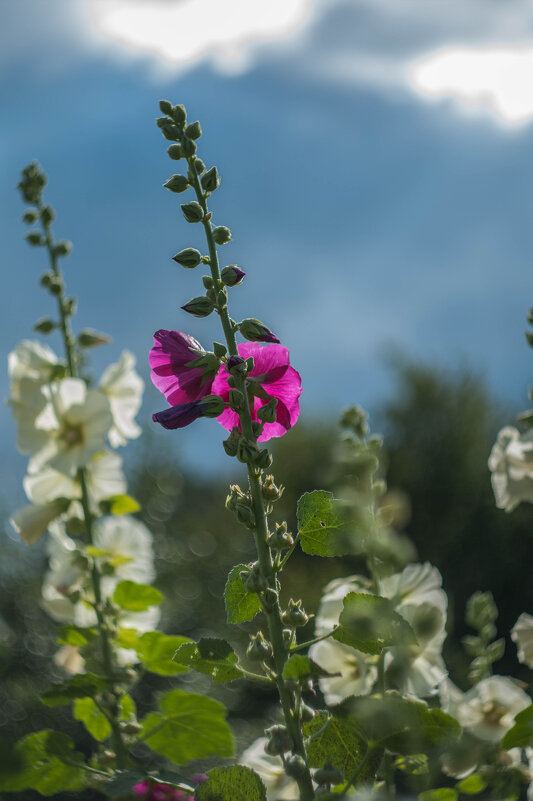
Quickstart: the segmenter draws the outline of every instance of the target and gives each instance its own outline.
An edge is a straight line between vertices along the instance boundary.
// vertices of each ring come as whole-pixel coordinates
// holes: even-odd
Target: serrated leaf
[[[504,736],[502,740],[502,747],[507,750],[517,747],[522,748],[533,745],[533,704],[515,715],[515,724]]]
[[[180,646],[174,656],[175,661],[186,668],[190,667],[197,671],[211,676],[215,683],[223,683],[242,678],[243,672],[238,666],[238,658],[233,649],[225,640],[210,638],[203,638],[198,643],[188,642]]]
[[[169,676],[187,672],[187,668],[173,660],[174,655],[179,647],[185,643],[190,642],[190,638],[174,635],[167,635],[157,631],[143,633],[137,640],[135,647],[138,656],[144,667],[151,672]]]
[[[12,766],[4,765],[0,777],[0,790],[8,792],[17,792],[27,789],[33,789],[45,796],[53,795],[60,792],[81,790],[85,784],[84,770],[79,767],[83,762],[83,755],[75,751],[73,741],[66,734],[49,730],[45,730],[23,737],[14,747],[12,761]]]
[[[100,743],[110,737],[112,731],[110,723],[104,714],[97,706],[92,698],[87,697],[85,698],[79,698],[74,701],[73,710],[73,715],[75,719],[83,723],[88,732]]]
[[[132,581],[127,580],[119,583],[116,588],[113,595],[113,601],[124,610],[135,612],[146,611],[149,607],[159,605],[163,599],[163,595],[156,589],[150,585],[138,584]]]
[[[224,593],[224,597],[227,615],[227,622],[236,624],[251,620],[261,610],[261,605],[257,594],[251,593],[247,591],[243,583],[240,575],[241,571],[249,570],[246,565],[241,564],[234,567],[229,573]]]
[[[239,765],[235,765],[227,767],[219,767],[208,771],[208,779],[197,786],[194,797],[196,801],[266,801],[266,789],[260,777],[250,768]]]
[[[379,655],[385,648],[397,645],[407,645],[416,644],[416,640],[413,630],[407,621],[395,611],[393,603],[388,599],[369,594],[352,592],[345,596],[339,620],[339,626],[332,635],[338,641],[365,653]]]
[[[52,707],[68,703],[75,699],[80,698],[91,697],[107,688],[109,681],[106,677],[90,673],[74,675],[62,683],[54,684],[41,696],[41,700],[48,706]]]
[[[232,733],[225,719],[225,708],[221,703],[202,695],[189,693],[176,689],[165,694],[159,701],[161,712],[150,713],[142,723],[143,728],[141,737],[153,750],[179,764],[184,764],[191,760],[213,755],[232,757],[234,748]]]
[[[331,492],[317,490],[303,495],[298,501],[297,510],[298,525],[302,550],[308,554],[328,557],[341,556],[357,552],[353,532],[341,513],[341,508]]]
[[[321,711],[313,720],[304,725],[304,736],[308,739],[306,745],[310,767],[321,768],[328,759],[335,768],[341,771],[346,779],[354,773],[366,752],[366,744],[358,732],[356,727],[350,720],[333,718],[325,711]],[[372,778],[372,774],[375,769],[374,765],[369,765],[368,769],[361,778],[362,781]]]

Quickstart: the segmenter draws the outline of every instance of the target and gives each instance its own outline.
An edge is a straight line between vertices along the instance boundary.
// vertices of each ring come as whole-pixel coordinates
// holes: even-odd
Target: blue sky
[[[225,263],[237,262],[247,273],[245,284],[231,293],[233,317],[258,316],[291,348],[292,362],[303,376],[302,412],[307,418],[336,413],[352,401],[374,409],[393,389],[382,354],[393,347],[415,359],[450,365],[466,363],[486,375],[494,393],[513,404],[526,406],[531,354],[524,341],[525,315],[533,300],[531,282],[533,187],[533,104],[527,84],[516,97],[514,53],[527,65],[532,44],[524,38],[532,12],[520,1],[461,4],[407,0],[400,6],[388,0],[298,0],[270,7],[272,18],[284,7],[287,19],[265,21],[265,34],[241,32],[239,41],[209,39],[210,26],[176,30],[176,58],[164,59],[143,25],[120,36],[105,14],[111,7],[132,21],[140,7],[138,0],[16,0],[0,0],[0,78],[2,97],[0,209],[4,299],[0,323],[3,357],[30,332],[36,318],[51,312],[51,299],[37,286],[45,255],[24,243],[23,206],[15,189],[21,167],[37,158],[51,179],[45,196],[57,211],[56,235],[74,241],[74,252],[64,264],[69,291],[80,299],[77,323],[111,333],[114,344],[93,354],[97,372],[127,347],[135,353],[144,377],[153,330],[163,327],[189,331],[207,346],[220,336],[215,317],[198,322],[179,310],[182,303],[199,292],[199,272],[180,269],[169,258],[184,246],[201,246],[201,231],[181,219],[179,200],[161,187],[176,168],[154,123],[160,96],[185,104],[204,129],[199,152],[208,165],[217,164],[223,181],[212,202],[216,223],[230,226],[235,240],[221,251]],[[223,432],[211,421],[201,421],[198,430],[176,435],[177,449],[195,463],[216,461]],[[15,435],[7,408],[0,409],[5,496],[18,486],[26,460],[13,456]],[[154,34],[165,30],[163,15],[179,6],[179,0],[143,0],[155,13]],[[143,406],[143,420],[165,404],[151,391]],[[185,63],[179,41],[195,36]],[[231,15],[239,0],[217,0]],[[5,371],[0,377],[2,396],[9,394]]]

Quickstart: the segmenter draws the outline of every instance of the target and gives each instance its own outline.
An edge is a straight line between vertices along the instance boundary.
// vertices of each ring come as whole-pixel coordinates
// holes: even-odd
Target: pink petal
[[[211,381],[203,382],[203,371],[198,368],[184,366],[203,352],[201,345],[191,336],[179,332],[160,329],[154,336],[155,347],[149,353],[149,363],[152,368],[151,375],[152,382],[165,396],[170,405],[174,406],[201,398],[211,391]]]

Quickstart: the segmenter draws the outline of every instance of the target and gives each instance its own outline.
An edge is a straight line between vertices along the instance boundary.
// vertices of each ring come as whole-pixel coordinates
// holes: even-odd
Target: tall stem
[[[303,776],[297,779],[300,791],[301,801],[312,801],[314,793],[300,721],[293,713],[290,694],[281,675],[288,656],[288,650],[283,637],[283,627],[278,600],[266,616],[276,672],[276,680],[286,726],[294,744],[294,750],[305,762],[306,770]],[[254,537],[260,570],[270,589],[276,590],[276,578],[270,549],[267,542],[268,534],[268,525],[261,485],[260,476],[254,467],[248,464],[248,481],[255,519]],[[211,275],[217,295],[220,278],[220,270],[217,250],[205,196],[202,190],[194,164],[194,158],[188,158],[189,172],[198,202],[204,213],[203,224],[208,246]],[[243,435],[250,441],[256,442],[256,437],[253,432],[251,412],[244,378],[238,375],[235,379],[237,389],[241,391],[244,398],[243,407],[239,413]],[[217,311],[220,317],[229,354],[238,355],[234,326],[229,314],[227,304],[217,304]]]
[[[117,765],[119,769],[126,767],[128,762],[127,749],[123,739],[119,724],[118,695],[114,682],[113,654],[107,632],[103,611],[100,575],[97,565],[94,561],[91,570],[91,582],[95,600],[95,610],[102,655],[102,661],[105,675],[111,681],[110,704],[110,723],[112,730],[114,746],[117,758]],[[43,221],[41,216],[41,221],[51,268],[54,275],[59,280],[59,290],[56,296],[57,300],[60,326],[69,377],[78,377],[78,367],[69,315],[66,310],[63,279],[54,247],[50,224]],[[80,467],[77,474],[82,494],[81,503],[83,510],[85,529],[88,544],[93,545],[93,522],[90,507],[85,468]],[[44,209],[41,201],[38,205],[40,213]]]

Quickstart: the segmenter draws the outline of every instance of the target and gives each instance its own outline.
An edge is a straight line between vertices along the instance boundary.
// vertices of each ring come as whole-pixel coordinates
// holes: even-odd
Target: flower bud
[[[55,213],[51,206],[47,205],[42,208],[41,213],[41,219],[44,225],[49,225],[53,221],[55,217]]]
[[[188,137],[184,136],[181,141],[181,145],[184,156],[188,158],[192,157],[196,152],[197,147],[194,141]]]
[[[258,439],[261,434],[263,430],[263,424],[259,421],[252,421],[252,432],[255,438]]]
[[[213,395],[208,395],[199,400],[199,404],[201,409],[201,416],[208,417],[218,417],[225,410],[225,403],[219,396],[212,394]]]
[[[274,343],[280,344],[280,340],[262,323],[258,320],[254,318],[247,318],[240,323],[238,327],[243,337],[248,340],[251,341]]]
[[[279,598],[278,593],[275,589],[268,587],[263,591],[263,601],[264,611],[269,614],[273,612],[279,602]]]
[[[272,465],[273,459],[271,454],[267,448],[260,450],[257,456],[254,461],[254,465],[262,470],[268,469]]]
[[[244,396],[242,392],[236,389],[230,389],[229,396],[229,403],[230,407],[233,411],[238,412],[243,408]]]
[[[238,485],[230,485],[230,494],[226,498],[225,505],[227,509],[231,511],[235,511],[236,504],[239,502],[244,503],[248,500],[246,495],[242,491]],[[236,430],[235,427],[232,432]]]
[[[64,300],[63,307],[64,312],[66,316],[71,316],[75,314],[76,310],[76,299],[73,297]]]
[[[290,599],[288,607],[281,615],[281,619],[284,624],[293,627],[297,627],[306,625],[310,618],[306,613],[302,606],[302,600],[295,601]]]
[[[315,709],[308,705],[303,702],[300,707],[300,717],[303,722],[310,722],[316,717],[317,713]]]
[[[265,746],[265,752],[271,756],[278,756],[292,749],[293,745],[292,739],[289,735],[286,727],[282,725],[275,725],[264,731],[267,738]]]
[[[186,108],[180,104],[173,106],[170,115],[176,124],[181,125],[185,124],[186,120]]]
[[[197,249],[191,248],[187,248],[182,250],[172,257],[175,262],[189,269],[195,268],[201,261],[201,253]]]
[[[291,533],[287,529],[286,521],[280,524],[276,524],[275,531],[271,533],[268,539],[268,545],[274,550],[281,551],[289,548],[294,545],[294,539]]]
[[[174,174],[164,183],[164,187],[170,191],[176,193],[180,193],[184,191],[189,187],[189,183],[188,179],[184,176],[179,174]]]
[[[84,329],[79,334],[77,338],[78,345],[83,348],[89,348],[111,343],[111,338],[107,335],[91,329]]]
[[[174,160],[180,160],[183,156],[182,148],[180,144],[173,144],[168,147],[167,152],[170,158]]]
[[[237,458],[241,463],[250,464],[254,463],[259,453],[258,449],[255,443],[252,442],[244,437],[242,437],[239,442],[237,453]]]
[[[250,642],[246,651],[246,656],[252,661],[262,662],[270,658],[272,654],[272,645],[264,637],[260,630],[257,634],[250,637]]]
[[[283,629],[282,634],[284,644],[288,650],[292,644],[293,640],[293,633],[292,629]],[[286,683],[287,687],[289,684],[287,681]],[[299,686],[297,682],[296,684],[297,688]]]
[[[47,285],[49,292],[54,295],[60,295],[63,290],[63,285],[60,277],[53,275],[50,279]]]
[[[273,475],[267,475],[264,479],[262,483],[262,494],[264,499],[271,502],[279,500],[283,493],[284,489],[283,485],[279,487],[275,484]]]
[[[268,587],[268,583],[262,574],[261,574],[259,565],[256,562],[249,571],[242,571],[240,575],[244,585],[247,591],[256,594],[263,592]]]
[[[48,334],[52,332],[56,327],[56,323],[49,318],[43,317],[38,320],[33,327],[34,331],[43,334]]]
[[[323,767],[315,771],[313,778],[316,783],[320,785],[335,785],[340,784],[343,780],[343,775],[339,770],[334,767],[330,761],[325,762]]]
[[[206,290],[210,291],[212,290],[214,285],[212,277],[208,275],[204,275],[203,277],[202,275],[202,282]]]
[[[231,375],[246,375],[248,371],[245,360],[241,357],[236,355],[231,355],[227,360],[226,364],[227,368]]]
[[[216,302],[220,309],[227,305],[228,296],[227,291],[225,288],[216,294]]]
[[[165,138],[171,141],[174,141],[180,138],[181,134],[179,128],[175,125],[169,124],[168,120],[166,120],[166,124],[161,127],[161,131]]]
[[[53,251],[56,256],[60,257],[64,257],[69,255],[72,250],[72,242],[65,240],[60,240],[55,246]]]
[[[162,113],[166,115],[171,115],[173,108],[173,107],[169,100],[163,99],[159,101],[159,107]]]
[[[225,345],[221,343],[215,342],[213,344],[214,353],[219,359],[223,359],[225,357],[227,353],[227,349]]]
[[[252,530],[256,528],[256,521],[254,513],[252,509],[247,505],[237,502],[234,510],[237,518],[239,522],[246,526],[248,529]]]
[[[112,765],[116,759],[116,753],[106,748],[97,758],[99,763],[101,767],[102,766]]]
[[[205,192],[210,192],[210,193],[216,190],[220,185],[220,176],[216,167],[216,165],[203,174],[201,181],[201,185]]]
[[[156,118],[156,125],[161,129],[166,126],[168,126],[170,123],[169,119],[166,116],[162,117]]]
[[[277,408],[277,398],[273,397],[265,404],[260,407],[257,411],[257,416],[262,422],[267,423],[272,423],[276,421],[277,417],[276,406]]]
[[[221,278],[225,285],[231,287],[241,284],[246,273],[235,265],[227,265],[221,272]]]
[[[198,157],[196,157],[194,161],[194,165],[193,165],[197,175],[201,175],[205,170],[205,165],[203,161]]]
[[[190,300],[190,301],[181,307],[185,311],[195,316],[200,318],[208,316],[213,311],[214,305],[210,299],[204,296],[200,296]]]
[[[218,245],[223,245],[231,240],[231,233],[230,229],[224,226],[218,226],[213,228],[212,232],[214,240]]]
[[[197,201],[193,201],[181,205],[182,212],[187,222],[193,223],[202,222],[204,215],[203,209]]]
[[[45,244],[44,237],[37,231],[32,231],[25,235],[26,240],[30,245],[35,246],[40,246]]]
[[[189,124],[185,129],[185,133],[191,140],[195,140],[201,137],[202,133],[201,126],[199,121],[196,121]]]
[[[23,222],[29,224],[33,224],[39,219],[39,214],[37,210],[29,209],[24,214],[22,218]]]
[[[237,454],[239,441],[241,434],[235,426],[231,432],[227,440],[224,440],[222,444],[227,455],[234,458]]]
[[[138,734],[142,730],[142,726],[138,722],[134,721],[120,721],[120,727],[125,734],[129,734],[133,735]]]
[[[288,776],[294,779],[298,779],[307,775],[307,766],[304,759],[299,754],[294,754],[285,761],[285,771]]]

